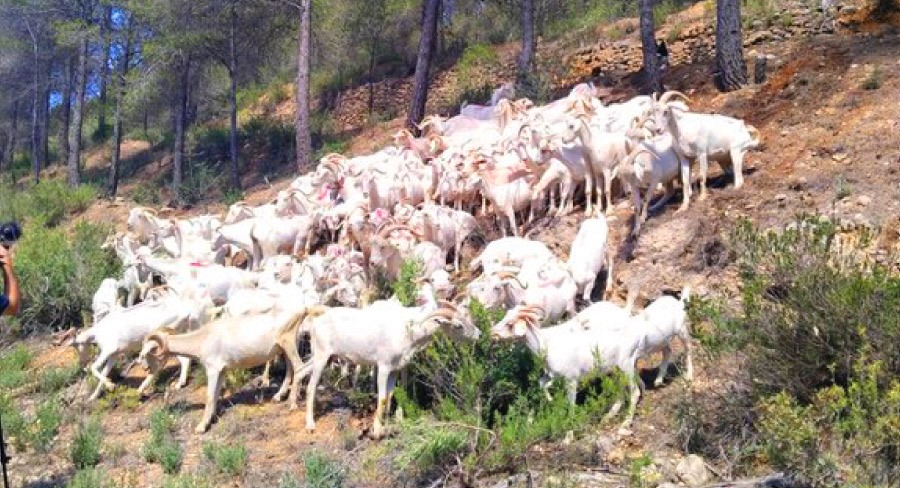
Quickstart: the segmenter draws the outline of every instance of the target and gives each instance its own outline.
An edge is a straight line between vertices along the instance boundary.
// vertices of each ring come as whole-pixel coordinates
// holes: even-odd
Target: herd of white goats
[[[285,379],[275,397],[296,409],[301,379],[308,375],[306,425],[312,431],[315,395],[320,377],[330,358],[377,367],[378,402],[372,432],[376,438],[383,434],[382,420],[399,373],[438,331],[473,341],[481,335],[469,317],[468,302],[476,299],[488,307],[504,307],[508,313],[490,332],[493,339],[523,342],[530,350],[546,358],[545,388],[554,376],[566,380],[569,400],[575,402],[577,380],[600,363],[602,371],[620,368],[629,379],[630,405],[625,425],[630,423],[643,385],[635,372],[638,358],[661,350],[665,358],[655,382],[663,382],[671,355],[669,340],[680,337],[687,349],[686,378],[693,377],[685,305],[687,286],[679,299],[663,295],[638,313],[608,301],[590,302],[595,280],[605,264],[611,277],[607,222],[601,210],[600,189],[609,210],[614,177],[632,194],[635,206],[634,233],[646,217],[648,201],[661,184],[667,189],[658,206],[671,196],[674,180],[681,178],[684,210],[691,196],[690,162],[699,161],[701,198],[705,197],[708,160],[733,169],[735,188],[742,185],[741,166],[745,152],[760,144],[756,129],[735,118],[690,112],[681,93],[668,92],[660,97],[639,96],[621,104],[605,105],[594,96],[592,85],[578,85],[567,97],[542,106],[508,96],[509,86],[500,87],[489,106],[465,106],[460,115],[447,119],[432,115],[423,122],[421,139],[404,130],[395,134],[395,145],[370,155],[349,158],[336,154],[324,156],[314,172],[300,176],[271,203],[254,207],[241,202],[232,205],[223,220],[210,215],[185,220],[160,218],[152,209],[132,208],[127,221],[128,232],[112,236],[107,243],[124,262],[124,277],[105,280],[93,298],[94,324],[83,331],[67,330],[58,339],[75,347],[84,365],[94,343],[100,352],[89,368],[99,382],[91,399],[114,387],[108,376],[116,359],[134,353],[149,372],[139,391],[149,388],[167,357],[176,357],[181,366],[177,387],[185,386],[191,359],[204,365],[208,384],[206,407],[197,432],[205,431],[213,419],[225,369],[255,367],[283,356],[287,365]],[[527,225],[539,211],[558,216],[572,211],[575,188],[583,188],[587,219],[581,224],[567,261],[560,260],[542,243],[521,237],[516,218],[527,214]],[[469,267],[483,271],[454,302],[450,271],[458,271],[461,246],[476,226],[475,213],[508,219],[511,236],[490,242]],[[376,273],[390,280],[398,278],[403,261],[419,260],[421,273],[416,305],[407,308],[396,298],[367,303],[368,290]],[[249,257],[247,269],[224,265],[239,250]],[[308,338],[312,355],[305,363],[299,355],[298,341]],[[622,404],[621,399],[608,413],[615,416]]]

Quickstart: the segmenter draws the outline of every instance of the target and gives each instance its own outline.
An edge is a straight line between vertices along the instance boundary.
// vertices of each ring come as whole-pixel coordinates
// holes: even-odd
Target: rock
[[[806,189],[808,183],[806,177],[800,176],[790,182],[788,187],[792,190],[797,191],[801,191]]]
[[[678,485],[674,484],[675,483],[665,482],[667,483],[663,483],[657,486],[657,488],[679,488]]]
[[[869,205],[871,202],[871,197],[865,195],[861,195],[863,196],[858,197],[857,201],[858,205],[865,207]]]
[[[780,203],[784,202],[788,197],[786,194],[780,193],[775,196],[775,200]]]
[[[711,478],[710,473],[703,459],[699,456],[691,454],[679,462],[676,468],[676,472],[679,478],[689,487],[697,487],[707,484]]]
[[[838,152],[832,155],[832,159],[837,162],[840,162],[844,161],[848,157],[847,153],[843,152]]]

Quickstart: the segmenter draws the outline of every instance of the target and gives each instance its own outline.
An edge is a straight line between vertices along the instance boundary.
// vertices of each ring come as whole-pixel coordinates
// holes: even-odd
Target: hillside
[[[834,32],[818,32],[819,15],[800,2],[789,4],[745,33],[748,66],[758,53],[769,56],[767,82],[722,95],[712,85],[709,67],[713,39],[709,6],[701,2],[670,17],[658,34],[668,40],[672,59],[663,83],[688,95],[694,111],[722,113],[743,119],[760,129],[764,146],[745,159],[745,186],[739,190],[712,164],[710,195],[706,202],[693,199],[687,212],[675,215],[678,199],[650,218],[637,242],[627,238],[632,211],[628,201],[620,202],[610,216],[616,259],[616,301],[623,302],[626,287],[639,285],[644,299],[693,283],[696,296],[739,301],[742,291],[738,267],[725,242],[741,221],[748,220],[761,229],[782,228],[802,214],[823,214],[842,224],[839,234],[856,235],[864,228],[876,231],[870,246],[874,259],[900,273],[900,85],[900,16],[874,23],[861,7],[846,6]],[[206,393],[195,379],[184,391],[158,392],[142,403],[120,390],[95,406],[85,403],[90,383],[80,380],[61,390],[64,411],[57,441],[45,452],[13,448],[10,470],[12,486],[64,486],[74,473],[68,451],[83,419],[96,415],[104,429],[101,467],[115,486],[158,486],[165,477],[159,463],[148,463],[142,450],[150,437],[152,412],[165,405],[176,412],[171,436],[183,449],[182,473],[200,473],[190,486],[286,486],[282,473],[309,476],[308,452],[323,452],[348,468],[349,486],[458,486],[500,487],[525,486],[652,486],[678,481],[677,466],[685,457],[674,414],[686,392],[724,392],[737,367],[726,357],[703,353],[695,360],[696,378],[690,386],[679,378],[645,392],[631,435],[622,435],[611,425],[556,442],[540,442],[523,454],[514,472],[490,471],[471,481],[441,474],[428,480],[392,478],[394,444],[369,440],[360,433],[369,425],[373,396],[326,389],[315,434],[305,433],[302,413],[270,401],[274,388],[260,388],[250,374],[234,374],[210,433],[193,435]],[[562,60],[563,68],[554,73],[553,87],[556,92],[593,75],[609,83],[613,94],[635,95],[641,54],[635,19],[626,19],[538,48],[543,61]],[[124,159],[136,162],[125,184],[120,202],[98,201],[76,219],[109,223],[120,229],[142,183],[162,179],[172,161],[165,153],[142,141],[127,141]],[[402,112],[389,121],[365,125],[365,86],[345,92],[333,116],[351,154],[362,154],[388,143],[391,133],[402,125]],[[53,346],[45,336],[26,341],[34,357],[26,372],[35,382],[48,370],[69,366],[76,358],[70,349]],[[560,221],[538,221],[530,237],[546,242],[557,255],[564,258],[584,213],[579,210]],[[236,477],[218,472],[203,451],[209,441],[244,445],[247,453],[246,468]],[[255,205],[270,200],[294,178],[288,169],[266,184],[267,174],[252,170],[246,175],[244,200]],[[428,111],[447,112],[456,100],[458,72],[451,68],[436,74]],[[273,103],[264,99],[241,114],[286,122],[293,116],[292,98]],[[409,78],[379,83],[377,106],[395,106],[411,90]],[[498,48],[499,67],[481,75],[498,81],[511,78],[516,48],[512,45]],[[712,479],[768,474],[762,462],[758,473],[734,472],[734,467],[709,459],[700,469]],[[45,397],[26,388],[13,399],[20,410],[32,416]],[[193,208],[168,212],[174,216],[223,211],[227,206],[222,201],[204,200]],[[122,381],[134,389],[145,375],[137,366]],[[101,149],[87,158],[87,171],[104,166]],[[482,223],[478,234],[486,238],[498,235],[492,224]],[[471,239],[465,253],[469,258],[480,248],[482,239]],[[643,372],[645,380],[654,376],[656,361]],[[256,167],[265,154],[259,154],[249,166]]]

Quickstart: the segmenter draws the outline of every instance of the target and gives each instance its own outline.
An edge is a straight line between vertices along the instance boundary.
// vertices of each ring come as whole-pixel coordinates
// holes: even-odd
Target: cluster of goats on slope
[[[429,116],[422,122],[422,138],[402,129],[394,137],[394,145],[367,156],[325,155],[314,171],[297,178],[270,203],[254,207],[238,201],[224,217],[204,216],[187,219],[161,218],[153,209],[132,208],[125,232],[110,237],[105,246],[114,250],[125,265],[122,278],[104,280],[93,300],[94,325],[59,337],[75,347],[83,364],[88,364],[91,343],[100,349],[89,369],[99,381],[92,400],[114,386],[108,376],[116,360],[134,353],[150,371],[139,391],[147,390],[166,358],[174,355],[182,366],[176,387],[184,387],[192,359],[204,365],[207,379],[206,409],[196,431],[205,432],[213,418],[225,369],[265,365],[279,357],[286,359],[286,377],[275,397],[297,407],[300,381],[308,375],[306,427],[314,430],[313,404],[321,373],[332,358],[377,368],[378,400],[372,433],[378,438],[398,374],[439,330],[461,339],[477,339],[481,333],[469,317],[470,300],[508,311],[490,331],[493,340],[518,341],[546,359],[545,389],[554,377],[565,380],[569,399],[574,402],[577,381],[600,362],[602,371],[618,368],[627,374],[631,399],[624,426],[630,423],[643,385],[635,373],[637,359],[662,350],[664,359],[656,383],[663,382],[671,355],[669,340],[677,336],[687,346],[686,378],[692,378],[690,338],[685,317],[686,286],[680,299],[663,295],[635,314],[631,298],[623,308],[609,301],[591,302],[598,276],[605,266],[607,281],[598,294],[606,296],[613,278],[608,225],[601,209],[611,209],[614,178],[633,195],[635,213],[633,232],[638,232],[653,194],[662,184],[666,191],[655,208],[670,198],[675,180],[680,179],[685,210],[691,195],[690,163],[699,162],[701,199],[705,197],[708,161],[713,160],[733,170],[735,187],[741,187],[743,154],[760,144],[756,129],[735,118],[690,112],[678,92],[636,97],[622,104],[603,105],[590,85],[581,84],[566,97],[540,107],[514,97],[508,84],[498,89],[489,106],[465,106],[456,117]],[[583,189],[586,218],[581,224],[566,262],[558,258],[543,243],[520,237],[519,216],[530,225],[539,214],[561,215],[573,212],[576,189]],[[459,272],[461,247],[475,229],[478,215],[498,215],[505,237],[492,241],[470,264],[471,271],[483,270],[456,298],[450,273]],[[420,262],[416,303],[405,307],[397,298],[369,300],[375,276],[397,280],[404,261]],[[301,337],[310,341],[311,357],[303,362],[297,348]],[[239,252],[248,258],[246,269],[225,264]],[[620,400],[608,414],[615,415],[623,404]]]

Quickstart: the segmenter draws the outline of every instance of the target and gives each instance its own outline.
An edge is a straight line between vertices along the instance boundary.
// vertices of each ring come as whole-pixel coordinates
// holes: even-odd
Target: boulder
[[[699,456],[692,454],[686,457],[679,462],[676,467],[676,473],[681,480],[689,487],[697,487],[705,485],[710,481],[711,477],[710,473],[703,459]]]

